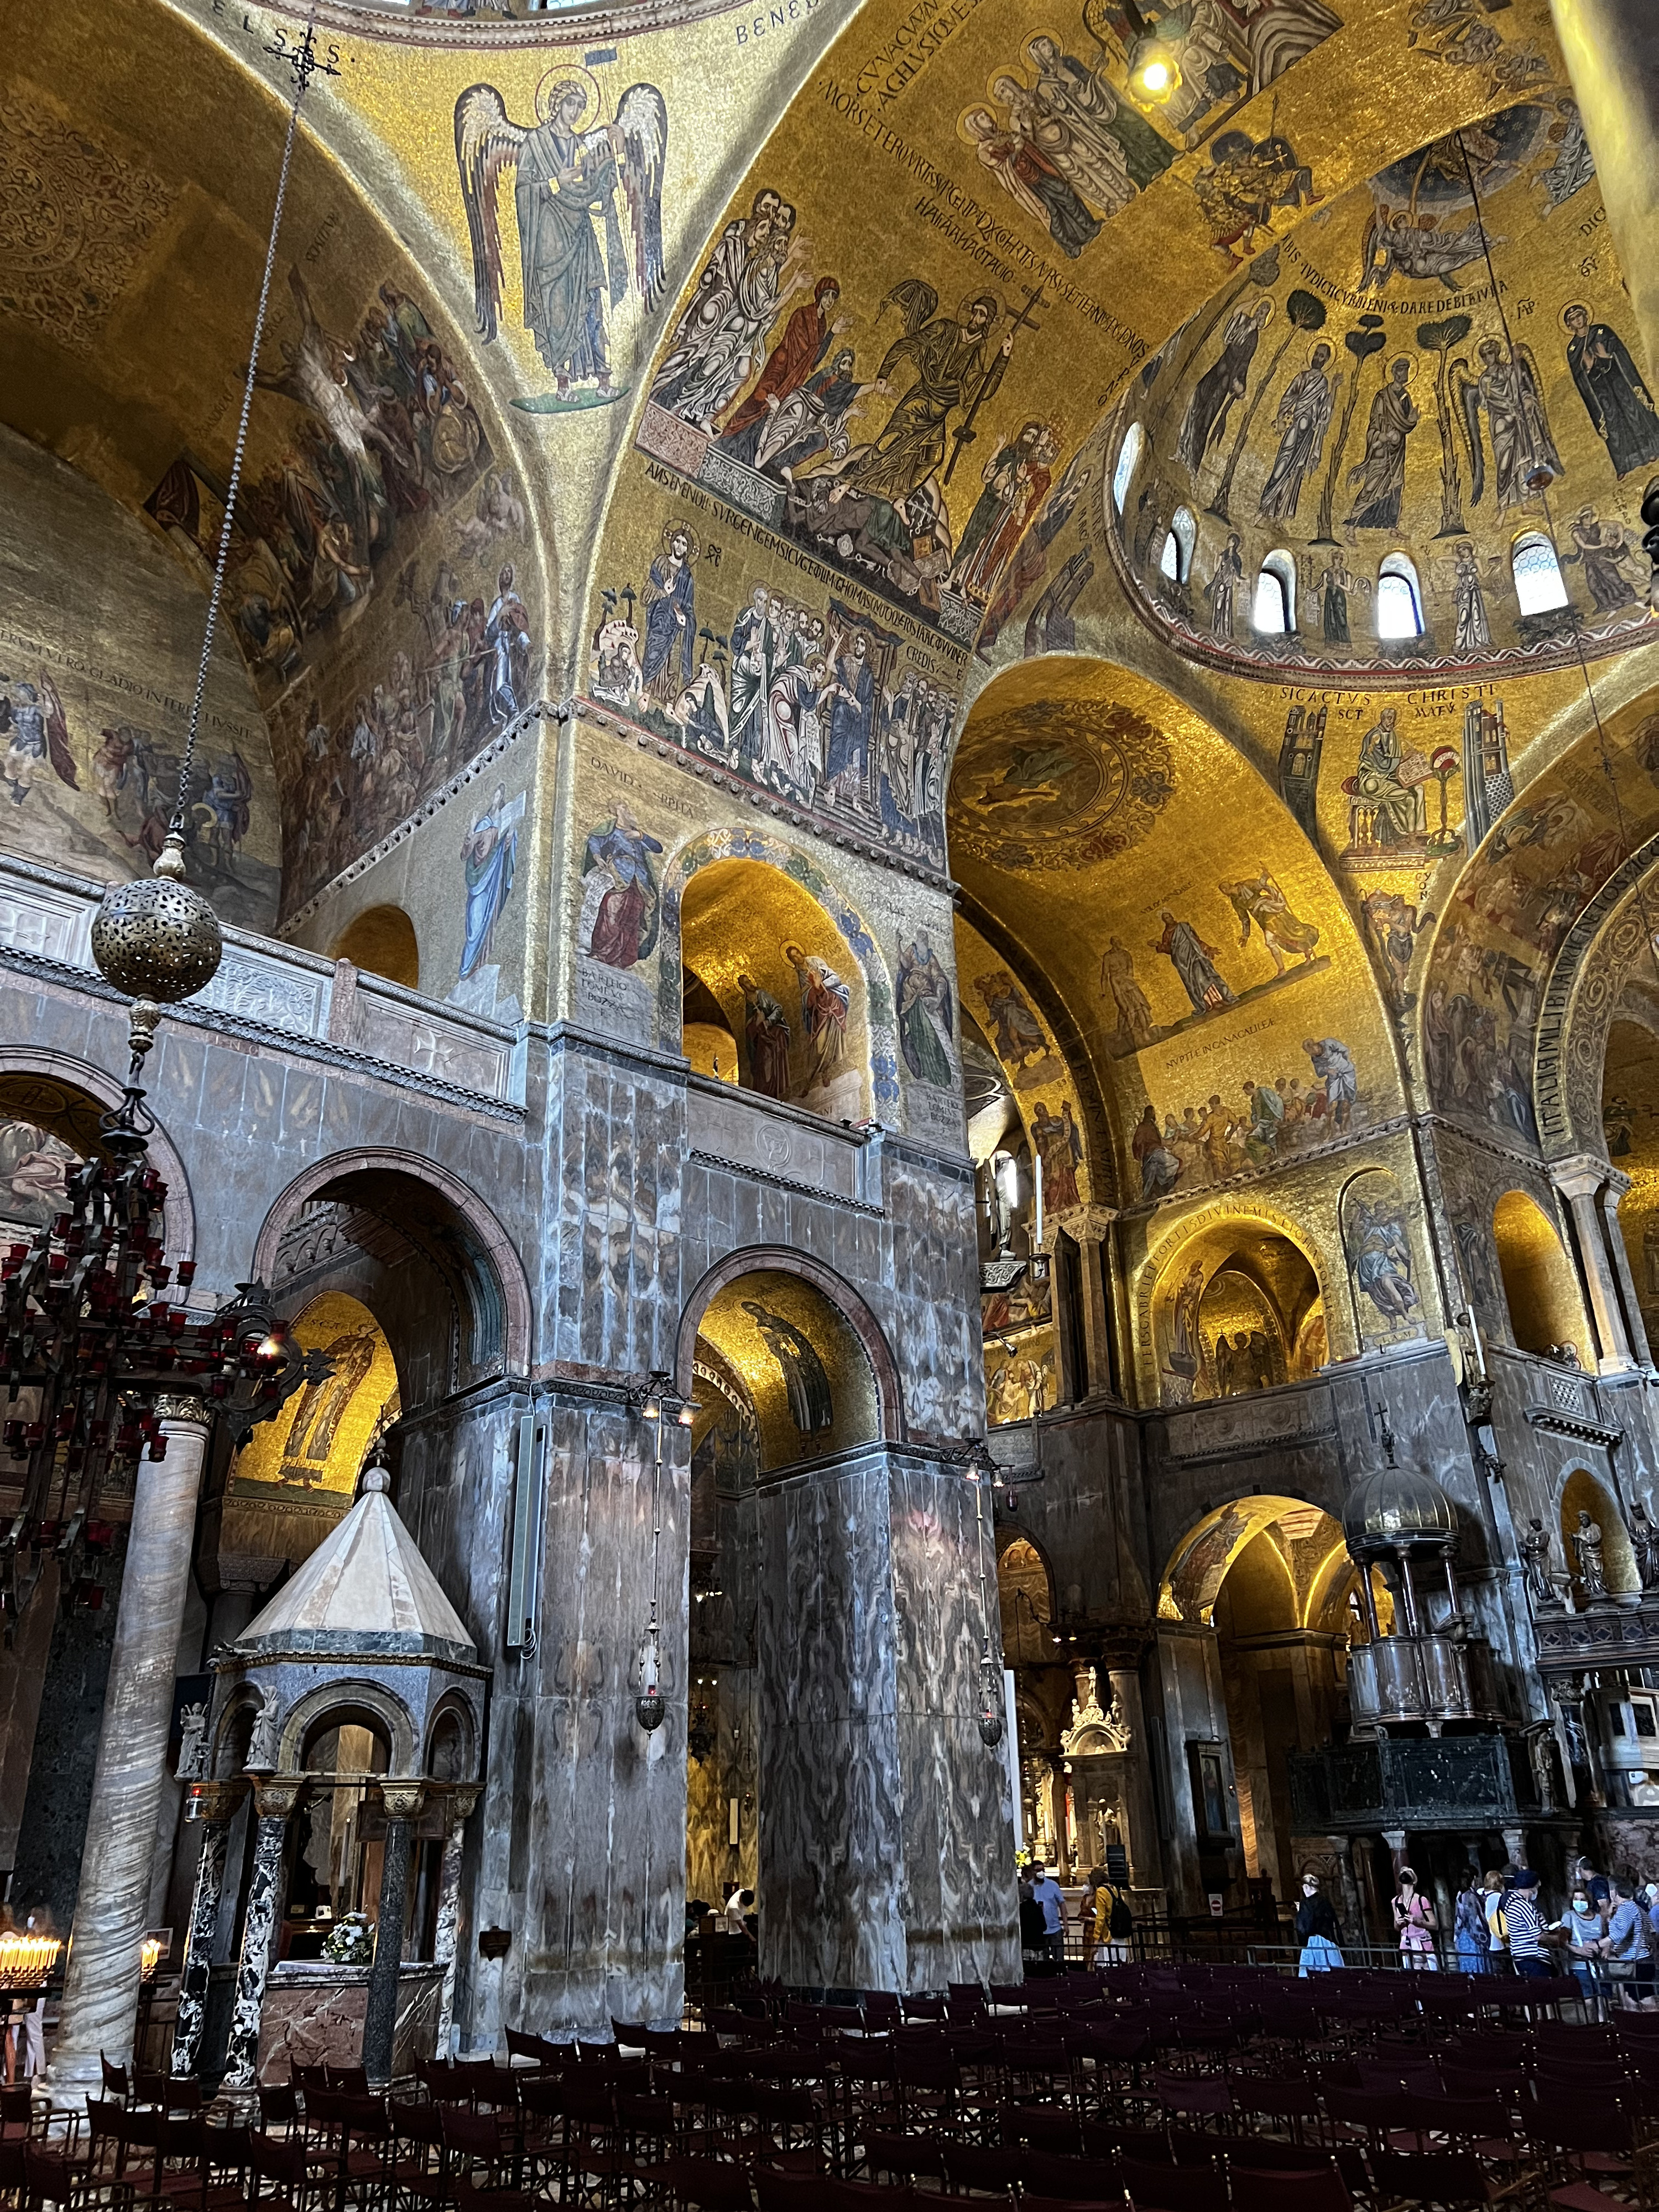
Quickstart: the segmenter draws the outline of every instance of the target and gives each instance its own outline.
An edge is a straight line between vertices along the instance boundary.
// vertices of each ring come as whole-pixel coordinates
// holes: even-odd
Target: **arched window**
[[[1189,575],[1196,538],[1196,524],[1191,511],[1183,506],[1176,509],[1161,553],[1159,565],[1161,573],[1172,580],[1184,584]]]
[[[1138,421],[1131,424],[1121,443],[1112,481],[1112,492],[1115,507],[1120,514],[1123,513],[1129,487],[1143,447],[1145,437],[1143,425]]]
[[[1554,549],[1548,538],[1540,533],[1530,532],[1517,538],[1512,550],[1512,573],[1520,613],[1523,617],[1547,612],[1568,605],[1568,596]]]
[[[1255,629],[1265,635],[1288,635],[1295,629],[1297,580],[1294,560],[1287,551],[1276,550],[1267,555],[1257,576],[1252,620]]]
[[[1382,641],[1419,638],[1425,633],[1419,578],[1413,564],[1405,554],[1389,553],[1380,564],[1376,598],[1377,635]]]

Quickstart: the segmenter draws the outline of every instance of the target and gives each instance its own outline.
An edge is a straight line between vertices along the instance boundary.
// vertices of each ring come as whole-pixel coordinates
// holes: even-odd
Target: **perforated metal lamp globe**
[[[206,899],[182,882],[182,848],[170,836],[154,875],[109,887],[94,919],[89,939],[94,963],[106,981],[134,1001],[129,1018],[135,1070],[150,1048],[161,1006],[178,1004],[204,988],[217,971],[222,955],[222,936],[217,918]]]

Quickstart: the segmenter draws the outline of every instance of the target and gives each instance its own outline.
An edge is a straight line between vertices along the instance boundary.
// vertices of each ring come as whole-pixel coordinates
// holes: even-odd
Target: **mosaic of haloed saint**
[[[1659,409],[1637,362],[1628,301],[1607,238],[1581,117],[1571,94],[1546,86],[1527,100],[1396,162],[1264,252],[1149,363],[1126,400],[1113,503],[1128,573],[1195,652],[1225,661],[1431,669],[1522,666],[1571,654],[1575,622],[1609,645],[1644,618],[1638,509],[1644,477],[1659,460]],[[1386,794],[1402,817],[1379,830],[1424,833],[1410,791]],[[1206,151],[1224,161],[1224,132]]]

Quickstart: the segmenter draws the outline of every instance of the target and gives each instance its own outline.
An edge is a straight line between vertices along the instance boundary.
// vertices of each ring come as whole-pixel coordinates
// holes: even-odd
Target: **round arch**
[[[123,1094],[121,1083],[106,1071],[64,1054],[7,1046],[0,1050],[0,1109],[15,1109],[17,1118],[35,1120],[83,1154],[96,1143],[96,1115],[87,1127],[77,1127],[72,1102],[65,1101],[63,1127],[42,1109],[51,1103],[43,1097],[31,1108],[24,1085],[31,1081],[80,1092],[100,1111],[119,1108]],[[175,1260],[191,1260],[195,1251],[196,1225],[192,1193],[184,1159],[160,1122],[145,1140],[153,1163],[168,1189],[165,1211],[169,1252]]]
[[[378,1176],[401,1176],[417,1183],[446,1201],[471,1234],[477,1261],[487,1268],[503,1313],[501,1362],[505,1374],[518,1377],[528,1373],[533,1340],[532,1310],[528,1281],[521,1258],[498,1218],[474,1191],[441,1164],[389,1146],[333,1154],[307,1167],[283,1190],[268,1212],[256,1242],[252,1266],[258,1280],[272,1279],[284,1231],[310,1201],[334,1194],[338,1186]]]
[[[1188,1216],[1149,1250],[1140,1267],[1135,1293],[1137,1362],[1146,1403],[1158,1404],[1162,1394],[1163,1362],[1158,1336],[1159,1326],[1172,1311],[1178,1294],[1177,1279],[1183,1254],[1202,1267],[1205,1251],[1213,1252],[1215,1263],[1204,1273],[1202,1289],[1225,1267],[1227,1237],[1259,1234],[1279,1238],[1296,1250],[1310,1272],[1315,1291],[1285,1347],[1302,1340],[1307,1317],[1316,1310],[1325,1316],[1328,1330],[1337,1339],[1327,1347],[1336,1357],[1358,1346],[1349,1340],[1348,1317],[1340,1306],[1334,1307],[1328,1293],[1330,1271],[1316,1239],[1303,1224],[1279,1208],[1255,1202],[1236,1207],[1222,1201]]]
[[[684,893],[691,878],[703,867],[731,860],[756,861],[779,870],[824,909],[857,963],[864,983],[870,1046],[872,1102],[876,1112],[900,1105],[898,1044],[891,975],[873,932],[844,891],[799,847],[767,831],[746,828],[721,828],[694,834],[675,849],[664,867],[658,1014],[661,1037],[679,1043],[682,1023],[684,950],[681,912]]]
[[[383,1731],[390,1746],[388,1777],[400,1777],[419,1773],[414,1723],[409,1708],[381,1684],[343,1677],[319,1686],[295,1702],[283,1716],[277,1759],[277,1773],[286,1775],[305,1771],[301,1754],[307,1741],[325,1722],[365,1723]]]
[[[701,1325],[710,1304],[723,1290],[749,1274],[772,1271],[794,1275],[808,1284],[830,1304],[855,1333],[873,1373],[882,1440],[890,1443],[903,1443],[907,1433],[898,1370],[881,1324],[862,1296],[839,1275],[808,1255],[777,1246],[750,1246],[735,1250],[710,1267],[694,1287],[681,1316],[675,1354],[676,1389],[685,1396],[694,1394],[696,1348]]]
[[[1574,1345],[1585,1367],[1593,1366],[1582,1294],[1558,1227],[1528,1192],[1513,1187],[1498,1195],[1492,1210],[1491,1227],[1509,1319],[1510,1340],[1519,1350],[1547,1355],[1559,1346]]]
[[[1605,1481],[1581,1465],[1563,1471],[1556,1505],[1556,1520],[1565,1562],[1576,1582],[1579,1580],[1572,1538],[1583,1512],[1601,1529],[1602,1571],[1607,1593],[1616,1597],[1639,1595],[1642,1588],[1641,1574],[1622,1511]]]
[[[1160,1576],[1158,1609],[1160,1619],[1209,1623],[1212,1608],[1228,1570],[1249,1544],[1274,1522],[1288,1519],[1294,1524],[1304,1517],[1329,1518],[1328,1508],[1304,1497],[1286,1493],[1256,1493],[1216,1506],[1192,1522],[1171,1547]]]

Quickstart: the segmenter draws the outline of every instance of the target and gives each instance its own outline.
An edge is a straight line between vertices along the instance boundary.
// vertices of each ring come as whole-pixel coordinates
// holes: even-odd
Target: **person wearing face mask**
[[[1297,1972],[1300,1978],[1343,1966],[1340,1929],[1330,1899],[1322,1893],[1319,1875],[1309,1870],[1302,1877],[1302,1897],[1296,1913],[1295,1929],[1302,1946]]]
[[[1601,1962],[1607,1956],[1607,1941],[1600,1910],[1582,1879],[1576,1880],[1568,1910],[1557,1925],[1566,1936],[1571,1971],[1579,1987],[1587,2014],[1594,2015],[1597,2010],[1597,1988]]]

